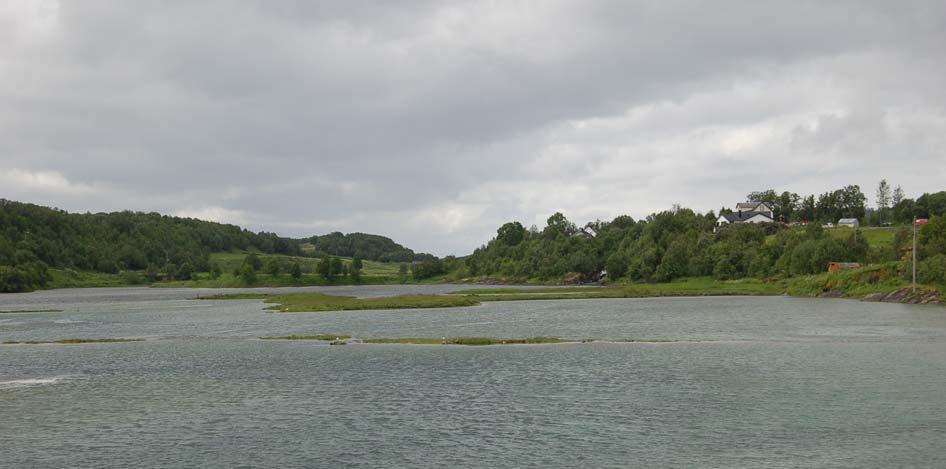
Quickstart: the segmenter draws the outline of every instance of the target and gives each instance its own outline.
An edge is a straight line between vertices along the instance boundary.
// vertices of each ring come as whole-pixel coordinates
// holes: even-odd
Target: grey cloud
[[[22,176],[0,194],[80,210],[128,209],[237,214],[251,227],[300,236],[333,229],[384,232],[417,249],[462,254],[489,238],[497,225],[513,217],[530,223],[560,209],[575,217],[642,216],[675,202],[712,210],[751,190],[772,186],[801,192],[826,190],[846,174],[865,186],[890,172],[884,156],[894,153],[940,170],[944,129],[944,64],[939,47],[946,42],[946,6],[940,2],[912,2],[907,8],[887,2],[427,2],[222,2],[45,2],[52,13],[37,27],[33,9],[0,10],[0,23],[19,27],[0,48],[0,164]],[[70,183],[93,188],[65,197],[22,177],[23,172],[56,172]],[[915,191],[938,189],[928,172],[906,172],[901,183]],[[736,174],[740,183],[719,184]]]

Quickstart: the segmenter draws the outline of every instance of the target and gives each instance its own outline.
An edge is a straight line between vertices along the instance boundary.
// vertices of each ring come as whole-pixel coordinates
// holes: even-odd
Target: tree
[[[349,274],[352,280],[356,282],[360,281],[361,277],[361,273],[363,268],[363,262],[359,257],[355,257],[352,262],[349,270]]]
[[[329,258],[325,258],[320,261],[318,265],[317,270],[320,276],[327,280],[331,280],[334,274],[331,260]]]
[[[876,196],[876,205],[878,214],[878,218],[881,223],[886,222],[891,203],[891,190],[889,185],[885,179],[881,179],[878,185]]]
[[[341,258],[333,257],[330,262],[331,262],[331,269],[332,277],[343,275],[345,266]]]
[[[439,259],[430,259],[414,265],[413,274],[415,278],[419,280],[428,278],[445,273],[443,262]]]
[[[402,262],[399,266],[398,273],[399,271],[399,275],[403,277],[408,275],[410,269],[410,265],[408,263]]]
[[[250,285],[256,282],[256,272],[252,265],[248,263],[244,263],[240,268],[240,277],[245,284]]]
[[[675,278],[681,277],[687,275],[688,265],[688,259],[689,255],[688,251],[689,241],[684,237],[679,237],[672,241],[664,254],[660,263],[656,271],[656,278],[661,281],[669,281]]]
[[[302,277],[302,274],[301,267],[298,261],[297,261],[292,264],[292,265],[290,269],[290,274],[293,279],[298,280]]]
[[[260,270],[262,268],[263,264],[262,260],[254,252],[246,256],[243,263],[250,266],[254,271]]]
[[[557,212],[547,219],[547,227],[543,230],[543,234],[549,237],[555,237],[560,236],[567,237],[577,232],[576,226],[572,223],[560,212]]]
[[[876,205],[878,210],[886,209],[890,207],[891,201],[891,190],[889,185],[885,179],[881,179],[878,185],[876,196]]]
[[[174,275],[174,278],[178,280],[192,280],[193,270],[189,263],[185,262],[185,263],[181,264]]]
[[[266,272],[273,277],[278,277],[282,270],[280,262],[277,258],[269,258],[266,264]]]
[[[899,184],[894,190],[892,196],[891,202],[891,206],[894,207],[898,205],[904,198],[904,192]]]
[[[222,270],[219,264],[215,262],[211,264],[210,277],[212,279],[218,279],[222,274]]]
[[[497,241],[509,246],[516,246],[524,239],[526,232],[525,228],[518,222],[510,222],[501,226],[497,231]]]

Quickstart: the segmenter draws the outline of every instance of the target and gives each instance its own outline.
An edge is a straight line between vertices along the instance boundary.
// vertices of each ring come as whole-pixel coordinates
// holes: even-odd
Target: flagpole
[[[913,258],[912,287],[914,294],[916,291],[916,280],[917,268],[916,264],[917,252],[917,238],[916,227],[917,223],[916,221],[916,217],[914,217],[913,224],[913,249],[912,256]]]

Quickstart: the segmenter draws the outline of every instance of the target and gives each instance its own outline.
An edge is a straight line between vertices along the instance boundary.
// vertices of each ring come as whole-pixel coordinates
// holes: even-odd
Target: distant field
[[[235,251],[233,252],[224,252],[212,253],[210,256],[210,262],[219,264],[223,272],[231,272],[240,267],[246,256],[251,253],[243,251]],[[364,260],[362,273],[366,276],[397,276],[399,273],[399,264],[395,263],[386,263]],[[289,256],[277,254],[268,254],[256,253],[265,263],[268,259],[275,258],[282,259],[287,263],[298,262],[304,272],[314,272],[320,260],[314,258]],[[341,257],[344,263],[350,266],[352,258]]]
[[[871,247],[878,247],[889,246],[893,244],[895,234],[900,227],[861,227],[858,232],[859,236],[863,236]],[[825,233],[833,237],[841,239],[845,239],[851,235],[853,229],[849,227],[824,228]],[[805,227],[795,227],[796,232],[803,232]],[[775,239],[775,235],[771,235],[767,237],[770,241]]]
[[[895,234],[899,227],[861,227],[857,233],[864,236],[870,246],[889,246],[893,244]],[[849,227],[835,227],[826,229],[824,231],[833,237],[845,239],[851,235],[853,229]]]
[[[119,275],[106,273],[83,271],[79,271],[68,269],[49,269],[51,279],[46,288],[73,288],[102,287],[123,286],[127,284]]]

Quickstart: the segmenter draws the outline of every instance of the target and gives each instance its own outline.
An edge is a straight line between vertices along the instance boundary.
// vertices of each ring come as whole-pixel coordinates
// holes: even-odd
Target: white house
[[[747,203],[737,203],[735,212],[721,214],[717,220],[717,225],[730,224],[753,223],[762,223],[773,222],[773,212],[771,208],[763,202],[759,203],[745,202]]]
[[[855,228],[859,227],[859,220],[855,218],[843,218],[838,221],[837,226],[846,226]]]
[[[732,224],[751,223],[764,223],[773,222],[773,220],[769,214],[762,212],[740,212],[734,212],[722,214],[718,217],[717,222],[720,225],[734,223]]]
[[[740,212],[761,213],[767,215],[770,219],[774,219],[773,209],[764,202],[754,203],[756,202],[745,202],[743,203],[737,203],[736,205],[735,212]]]

